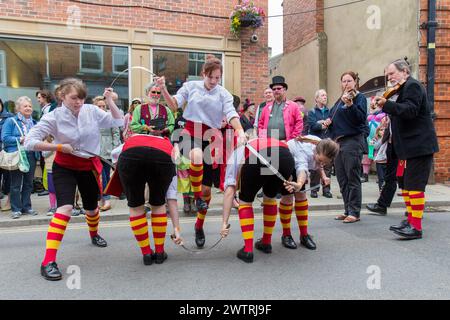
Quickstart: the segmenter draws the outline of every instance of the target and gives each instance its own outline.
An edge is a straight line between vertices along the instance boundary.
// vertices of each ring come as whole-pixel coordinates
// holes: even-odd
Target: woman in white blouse
[[[28,150],[41,151],[57,151],[53,166],[53,180],[55,188],[58,208],[52,219],[47,233],[46,252],[41,268],[41,275],[48,280],[59,280],[63,277],[56,264],[56,255],[71,215],[77,185],[81,195],[91,238],[93,244],[100,247],[107,247],[106,241],[98,235],[99,213],[97,201],[101,190],[100,176],[102,169],[101,160],[91,155],[100,153],[100,133],[99,129],[123,126],[123,112],[117,107],[112,98],[113,93],[111,88],[105,89],[104,95],[110,108],[108,113],[93,105],[84,103],[87,93],[87,88],[81,80],[73,78],[68,78],[61,81],[60,86],[60,94],[62,101],[62,106],[43,116],[39,123],[26,135],[25,146]],[[52,144],[42,140],[50,134],[55,138]]]
[[[185,82],[173,98],[167,90],[164,77],[156,77],[155,82],[162,89],[162,93],[170,109],[175,112],[180,107],[188,103],[183,113],[186,123],[179,141],[180,150],[183,155],[191,160],[191,164],[189,172],[191,184],[194,194],[196,206],[199,211],[195,228],[197,247],[203,247],[205,240],[203,229],[203,223],[211,196],[202,192],[202,184],[211,187],[212,183],[212,162],[208,147],[213,140],[216,149],[223,147],[221,128],[224,116],[237,134],[239,144],[244,144],[247,140],[238,115],[233,104],[233,96],[223,87],[219,84],[222,78],[223,68],[221,61],[212,55],[207,55],[206,60],[202,70],[203,80]],[[177,132],[172,139],[177,140]]]

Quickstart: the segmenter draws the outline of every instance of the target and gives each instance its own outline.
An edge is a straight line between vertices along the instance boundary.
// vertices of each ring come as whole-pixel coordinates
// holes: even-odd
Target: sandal
[[[358,218],[354,216],[349,215],[349,216],[346,217],[343,221],[343,223],[353,223],[361,220],[359,219],[361,218]]]
[[[333,219],[336,220],[345,220],[348,216],[349,215],[342,214],[337,216]]]

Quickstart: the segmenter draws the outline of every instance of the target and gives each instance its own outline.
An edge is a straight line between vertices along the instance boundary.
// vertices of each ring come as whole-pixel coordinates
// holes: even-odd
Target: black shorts
[[[246,160],[241,169],[239,199],[245,202],[253,202],[258,191],[262,188],[265,196],[269,198],[275,198],[277,194],[288,195],[289,193],[283,185],[283,181],[274,174],[265,174],[271,172],[256,159],[254,155],[250,155]],[[284,147],[271,147],[259,152],[269,161],[274,153],[278,152],[279,154],[278,158],[279,164],[271,163],[280,173],[288,181],[294,171],[295,163],[293,157],[289,150]]]
[[[84,210],[95,210],[98,206],[98,199],[100,195],[100,192],[96,178],[93,171],[79,171],[65,168],[55,162],[53,163],[52,172],[53,184],[56,192],[57,204],[58,208],[65,205],[74,205],[76,189],[77,185],[80,193]]]
[[[204,167],[202,185],[204,185],[210,187],[215,186],[213,187],[219,188],[220,186],[220,167],[213,169],[213,166],[209,164],[204,164]]]
[[[423,191],[424,193],[429,177],[433,161],[433,154],[428,155],[415,158],[407,159],[406,164],[404,171],[403,176],[397,177],[400,188],[409,191]]]
[[[117,164],[117,168],[122,186],[127,198],[128,206],[133,208],[144,205],[145,201],[145,183],[149,185],[150,196],[149,203],[154,206],[160,206],[166,203],[166,194],[173,178],[176,174],[176,167],[169,155],[161,150],[149,147],[134,147],[128,149],[121,153]]]
[[[201,140],[190,136],[186,134],[180,136],[178,143],[179,143],[180,154],[184,156],[189,159],[189,152],[194,148],[200,148],[203,152],[203,176],[202,185],[210,187],[214,186],[219,189],[220,181],[220,167],[213,169],[212,165],[211,150],[206,147],[210,146],[210,142]]]

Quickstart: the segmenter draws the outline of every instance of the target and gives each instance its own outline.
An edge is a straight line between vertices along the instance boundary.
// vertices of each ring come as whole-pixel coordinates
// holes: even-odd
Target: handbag
[[[24,173],[28,173],[30,168],[30,166],[27,155],[25,150],[21,145],[18,140],[16,140],[18,151],[19,156],[18,167],[19,170]]]
[[[4,150],[0,151],[0,168],[11,171],[18,170],[18,169],[23,172],[29,172],[29,164],[26,152],[20,144],[16,138],[17,147],[18,145],[18,150],[13,152],[9,152],[9,153]],[[24,135],[20,127],[14,118],[12,119],[19,130],[21,136],[25,136]],[[21,168],[27,171],[23,171],[19,168]]]
[[[18,151],[12,152],[9,153],[4,150],[3,149],[0,153],[0,168],[4,169],[5,170],[13,171],[18,169],[19,159],[19,153]]]

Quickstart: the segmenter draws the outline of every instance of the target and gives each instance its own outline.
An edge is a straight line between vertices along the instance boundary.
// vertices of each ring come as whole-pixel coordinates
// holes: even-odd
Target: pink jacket
[[[290,100],[286,100],[285,105],[283,109],[283,116],[285,127],[286,141],[293,139],[300,135],[303,129],[303,120],[299,108],[300,108],[298,104]],[[267,129],[269,122],[271,110],[272,110],[273,102],[269,102],[264,108],[259,119],[258,124],[258,136],[261,138],[267,138]]]

